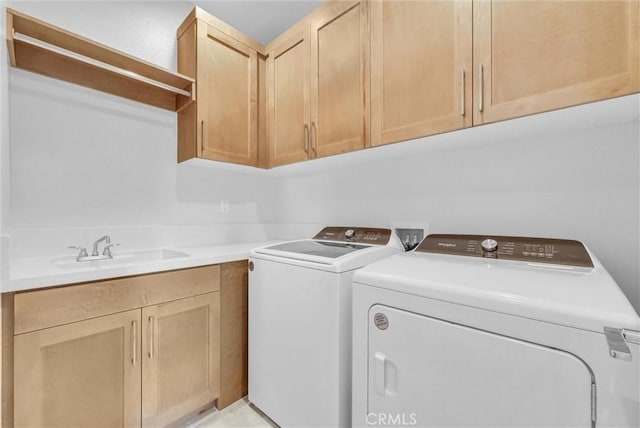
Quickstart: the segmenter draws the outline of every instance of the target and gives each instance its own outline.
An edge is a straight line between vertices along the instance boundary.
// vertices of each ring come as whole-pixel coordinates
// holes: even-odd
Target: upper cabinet
[[[309,92],[309,64],[310,58],[309,47],[310,43],[308,29],[304,29],[288,35],[289,37],[268,52],[267,67],[266,71],[268,104],[267,111],[267,139],[269,146],[269,162],[271,166],[281,165],[308,159],[310,150],[310,115]]]
[[[361,149],[367,144],[368,136],[369,106],[368,84],[369,80],[368,63],[369,38],[368,21],[368,2],[328,2],[299,24],[267,46],[267,87],[268,96],[267,129],[269,145],[270,165],[274,166]]]
[[[179,71],[197,78],[197,102],[179,113],[180,160],[196,157],[270,167],[406,140],[628,94],[640,91],[640,10],[638,0],[576,1],[445,0],[439,1],[367,0],[359,1],[327,1],[264,48],[197,8],[179,30]]]
[[[180,112],[178,118],[178,160],[183,161],[194,157],[257,166],[258,156],[258,53],[263,47],[217,19],[196,8],[187,18],[178,31],[178,70],[197,79],[197,102]]]
[[[368,143],[369,101],[369,70],[368,63],[369,41],[368,13],[369,1],[358,2],[338,2],[323,10],[312,20],[310,32],[311,50],[311,126],[310,130],[311,150],[311,157],[321,157],[361,149]]]
[[[637,1],[495,1],[474,1],[474,124],[481,124],[628,94],[639,91],[639,13]]]
[[[471,102],[472,78],[472,0],[456,1],[374,1],[370,3],[371,15],[371,145],[375,146],[472,126]]]

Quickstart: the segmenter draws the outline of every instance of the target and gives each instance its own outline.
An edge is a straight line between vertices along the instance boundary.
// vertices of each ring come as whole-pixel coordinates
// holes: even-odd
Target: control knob
[[[345,238],[347,239],[351,239],[355,237],[355,231],[353,229],[349,229],[345,231]]]
[[[486,239],[481,242],[481,246],[483,250],[489,252],[493,252],[497,250],[498,246],[498,244],[496,240],[492,239],[488,238],[490,239]]]

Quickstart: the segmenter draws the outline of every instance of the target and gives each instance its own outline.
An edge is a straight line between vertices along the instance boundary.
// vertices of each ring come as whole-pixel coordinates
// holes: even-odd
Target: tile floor
[[[188,425],[188,428],[277,428],[278,426],[257,409],[249,404],[246,398],[243,398],[225,408],[221,411],[214,410],[203,415],[199,418]]]

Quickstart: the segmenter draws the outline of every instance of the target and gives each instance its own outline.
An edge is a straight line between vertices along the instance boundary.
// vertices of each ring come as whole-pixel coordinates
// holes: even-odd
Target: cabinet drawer
[[[15,313],[14,333],[19,334],[105,315],[162,303],[219,290],[220,284],[220,267],[215,265],[182,270],[108,280],[83,283],[75,285],[17,293],[15,295],[14,307]]]

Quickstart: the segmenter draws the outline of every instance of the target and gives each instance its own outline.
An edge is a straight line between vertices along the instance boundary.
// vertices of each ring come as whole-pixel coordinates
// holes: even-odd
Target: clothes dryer
[[[412,252],[381,260],[355,272],[353,295],[353,426],[576,427],[640,427],[640,321],[637,314],[613,279],[593,255],[578,241],[498,236],[430,235]]]

